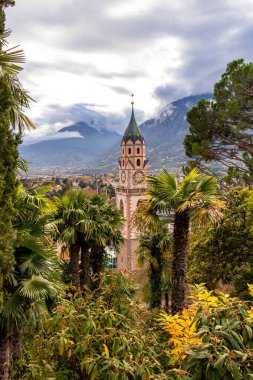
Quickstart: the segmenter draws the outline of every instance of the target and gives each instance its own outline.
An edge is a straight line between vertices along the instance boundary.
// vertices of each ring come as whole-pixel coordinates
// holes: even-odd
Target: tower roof
[[[139,128],[136,122],[134,114],[133,101],[132,104],[132,111],[131,118],[123,136],[122,141],[126,143],[128,141],[137,142],[135,141],[139,140],[142,142],[144,142],[144,137]]]

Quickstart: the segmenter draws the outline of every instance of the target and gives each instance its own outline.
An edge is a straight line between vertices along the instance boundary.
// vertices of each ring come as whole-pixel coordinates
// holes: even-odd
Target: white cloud
[[[252,59],[253,15],[253,0],[214,0],[207,2],[200,0],[179,0],[175,1],[153,0],[95,0],[88,2],[81,0],[23,0],[16,2],[16,7],[7,9],[7,26],[13,29],[11,44],[20,44],[26,53],[27,63],[24,71],[21,76],[25,86],[38,103],[31,106],[29,115],[39,121],[41,131],[33,133],[39,138],[49,133],[50,128],[55,129],[55,124],[50,125],[52,118],[52,112],[57,112],[54,116],[54,124],[58,120],[65,123],[77,121],[78,115],[64,112],[74,104],[93,103],[104,107],[93,106],[94,110],[110,116],[115,115],[113,123],[117,120],[119,124],[112,126],[118,131],[125,127],[122,121],[130,107],[130,93],[135,93],[136,110],[139,110],[142,121],[152,116],[163,103],[175,100],[175,97],[210,91],[229,61],[242,57],[248,60]],[[51,104],[59,105],[48,112]]]

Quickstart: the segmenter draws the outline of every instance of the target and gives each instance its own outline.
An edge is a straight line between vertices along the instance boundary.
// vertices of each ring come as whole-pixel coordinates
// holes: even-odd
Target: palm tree
[[[70,273],[72,284],[78,289],[80,289],[80,269],[79,267],[81,246],[84,240],[84,230],[92,232],[92,224],[86,216],[87,207],[89,202],[88,199],[82,191],[69,191],[60,198],[56,200],[57,207],[56,220],[57,230],[58,228],[57,234],[58,240],[63,243],[65,247],[67,247],[69,251]]]
[[[137,249],[137,253],[139,254],[138,262],[143,265],[148,262],[149,266],[150,298],[150,309],[161,307],[163,291],[163,280],[164,266],[165,256],[166,252],[170,245],[170,241],[168,232],[168,228],[165,224],[164,226],[161,225],[155,233],[147,233],[140,236],[139,245]]]
[[[24,326],[31,317],[37,319],[41,312],[46,312],[52,299],[56,298],[61,293],[61,288],[57,276],[59,272],[56,253],[51,243],[50,235],[51,231],[51,219],[45,213],[45,209],[51,212],[51,202],[39,194],[30,194],[19,185],[15,207],[17,211],[15,222],[15,226],[17,233],[17,239],[14,253],[15,259],[15,264],[13,273],[4,279],[3,290],[3,307],[0,314],[1,318],[0,331],[0,378],[9,379],[9,371],[12,360],[18,359],[20,355],[21,341]]]
[[[103,270],[104,262],[104,254],[106,246],[116,246],[122,241],[121,230],[123,219],[121,213],[103,197],[99,195],[91,197],[86,196],[82,191],[68,191],[62,198],[57,200],[58,211],[56,217],[56,223],[58,230],[58,239],[69,249],[70,269],[72,283],[77,289],[84,285],[88,285],[90,281],[91,267],[93,274],[99,273]]]
[[[174,213],[173,249],[172,272],[172,313],[174,314],[182,311],[185,305],[186,291],[187,252],[188,248],[189,231],[191,222],[205,223],[209,221],[214,222],[218,222],[221,218],[221,209],[225,206],[215,195],[217,187],[217,183],[215,179],[200,172],[195,168],[182,179],[178,181],[175,175],[164,170],[156,177],[151,176],[147,178],[150,185],[148,192],[153,208],[158,211],[168,213]]]
[[[137,208],[133,216],[133,222],[140,233],[139,244],[137,249],[138,261],[141,265],[148,263],[150,290],[150,308],[160,308],[161,306],[163,292],[162,287],[164,268],[166,253],[171,244],[170,234],[168,228],[168,220],[160,220],[152,204],[151,199],[143,199],[138,202]]]
[[[100,195],[97,195],[90,198],[94,208],[97,208],[97,212],[94,216],[95,228],[92,236],[91,243],[91,259],[92,271],[94,275],[98,274],[102,272],[104,268],[105,256],[105,247],[113,247],[117,248],[123,240],[122,234],[123,218],[121,211],[117,209],[114,205],[110,204],[109,200]]]

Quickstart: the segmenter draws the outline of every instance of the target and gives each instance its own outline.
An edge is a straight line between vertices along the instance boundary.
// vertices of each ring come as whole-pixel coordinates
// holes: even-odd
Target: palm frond
[[[223,214],[223,210],[225,207],[225,203],[214,196],[210,196],[206,195],[207,196],[203,199],[201,204],[190,211],[190,219],[192,223],[207,224],[208,222],[215,223],[213,224],[218,223],[222,220]]]
[[[23,297],[25,297],[31,300],[38,300],[43,299],[53,292],[54,288],[52,283],[46,279],[40,276],[33,275],[31,278],[28,278],[21,281],[18,289],[18,293]]]
[[[195,182],[198,177],[200,172],[199,169],[195,167],[185,176],[181,182],[181,187],[188,187],[193,182]]]
[[[44,257],[37,253],[33,253],[24,261],[20,264],[19,268],[21,272],[21,273],[25,274],[34,275],[46,276],[48,277],[54,270],[55,269],[53,264],[52,261],[48,260]]]
[[[202,179],[197,186],[196,190],[204,194],[207,194],[214,195],[217,189],[217,180],[213,177],[205,175]]]
[[[32,252],[37,252],[38,254],[43,256],[45,253],[45,247],[41,239],[36,236],[31,235],[29,231],[23,231],[23,233],[21,237],[20,238],[18,243],[20,247],[23,247]]]
[[[17,174],[21,175],[21,172],[25,172],[26,174],[28,171],[28,166],[29,162],[23,157],[19,154],[17,165],[16,172]]]
[[[29,318],[34,321],[36,324],[39,318],[40,319],[42,315],[47,315],[48,313],[48,309],[45,299],[41,299],[39,300],[38,300],[31,302],[30,307],[28,313]]]
[[[18,325],[21,321],[23,322],[25,318],[26,314],[25,313],[23,298],[21,295],[14,293],[9,298],[5,300],[2,311],[1,316],[2,322],[8,325],[13,325],[11,324]]]
[[[138,202],[136,210],[134,214],[133,213],[132,221],[138,231],[143,233],[146,231],[150,230],[155,229],[157,224],[161,225],[160,224],[160,221],[158,216],[154,208],[154,205],[150,197],[146,199],[143,199]]]
[[[0,51],[0,75],[6,75],[6,74],[11,76],[16,75],[21,71],[24,69],[20,66],[17,64],[21,64],[25,62],[25,58],[24,53],[22,50],[14,50],[18,47],[14,47],[9,49],[4,51],[4,50]]]
[[[10,109],[10,121],[13,128],[13,129],[17,129],[15,128],[18,127],[19,133],[23,134],[23,131],[26,129],[24,128],[28,128],[28,130],[33,129],[37,128],[36,127],[32,121],[19,109],[12,107]]]
[[[77,236],[77,232],[74,226],[70,226],[63,229],[63,230],[59,237],[59,240],[65,243],[70,244],[75,244],[76,242]]]
[[[8,45],[8,41],[7,41],[11,34],[11,30],[9,27],[7,30],[6,28],[0,37],[1,44],[4,46],[7,46]]]

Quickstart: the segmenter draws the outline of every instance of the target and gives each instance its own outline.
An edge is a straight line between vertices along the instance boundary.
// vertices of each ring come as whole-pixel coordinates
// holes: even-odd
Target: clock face
[[[139,184],[143,182],[144,182],[145,178],[145,173],[142,171],[140,170],[138,170],[134,173],[133,178],[135,184]]]
[[[126,180],[126,173],[127,172],[123,171],[121,173],[121,181],[124,183]]]

